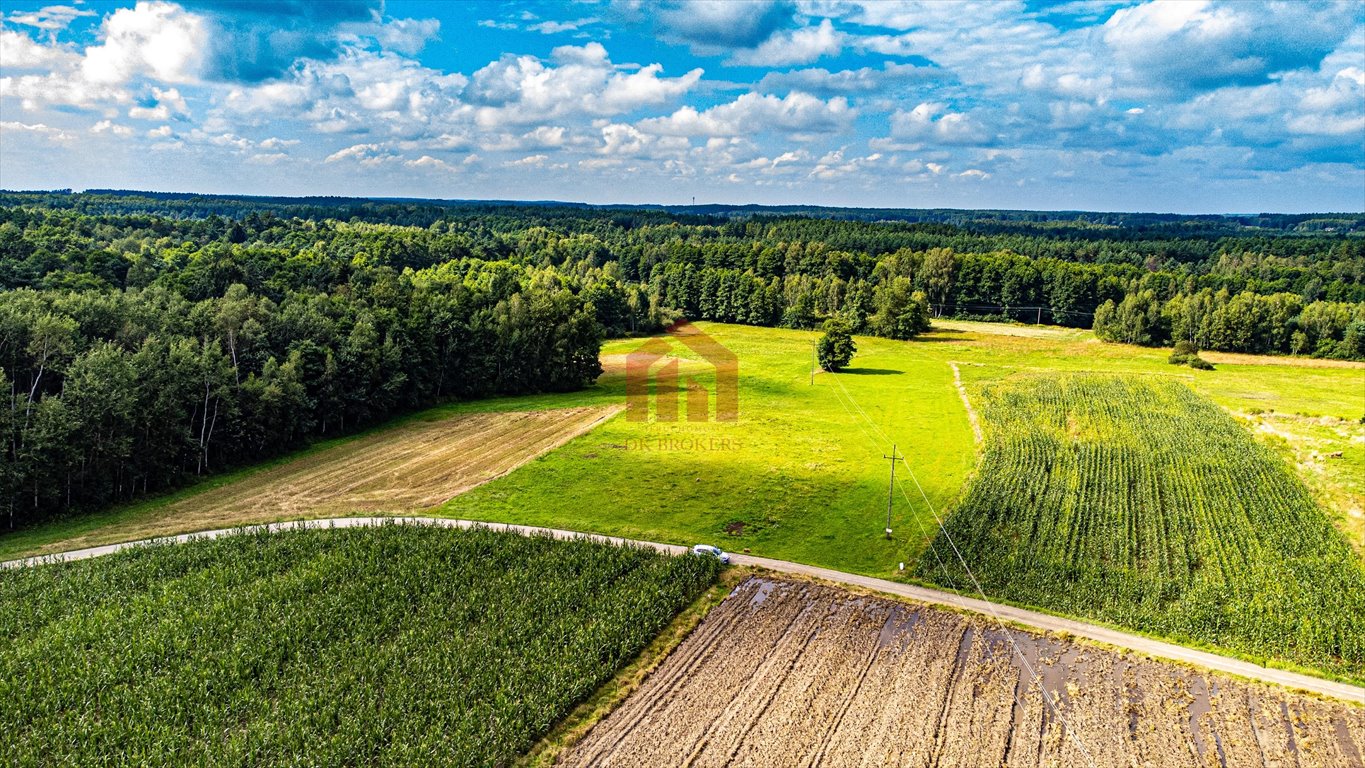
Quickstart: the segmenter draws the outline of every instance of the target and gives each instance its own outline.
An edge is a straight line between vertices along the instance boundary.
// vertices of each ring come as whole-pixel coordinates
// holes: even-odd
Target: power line
[[[948,570],[941,556],[935,543],[935,538],[930,536],[922,521],[913,513],[910,517],[920,531],[923,539],[928,542],[929,549],[942,572],[948,575]],[[875,449],[878,443],[877,439],[871,435],[837,390],[831,390],[840,404],[857,426],[870,445]],[[944,593],[950,603],[954,604],[965,612],[970,610],[959,594],[950,591]],[[1027,709],[1019,694],[1017,686],[1010,693],[1021,711]],[[905,499],[908,506],[913,507],[908,496],[901,485],[897,482],[897,488]],[[1036,673],[1029,678],[1032,680],[1036,679]],[[869,422],[875,429],[875,424]],[[857,403],[853,401],[855,408]]]
[[[987,596],[947,529],[942,518],[924,491],[908,461],[903,456],[901,460],[929,510],[934,517],[940,531],[944,536],[992,616],[1000,626],[1015,653],[1038,686],[1046,704],[1064,728],[1067,734],[1092,768],[1096,765],[1089,752],[1077,736],[1049,693],[1040,675],[1019,648],[1012,633],[1004,622]],[[847,390],[837,376],[830,376],[866,422],[886,442],[891,442],[851,394]],[[902,487],[903,494],[908,504],[912,503]]]
[[[1012,633],[1002,620],[948,532],[943,520],[924,491],[908,462],[902,457],[902,461],[944,536],[981,597],[982,601],[986,603],[992,616],[997,622],[1030,676],[1038,685],[1045,702],[1090,766],[1095,767],[1093,758],[1073,730],[1048,691],[1040,675],[1019,648]],[[870,427],[886,442],[891,442],[836,376],[831,376],[836,384]],[[945,574],[946,570],[935,548],[934,554]],[[901,492],[909,505],[914,506],[902,487]]]
[[[867,430],[836,390],[830,390],[835,393],[836,399],[854,421],[871,446],[875,448],[878,442]],[[912,515],[914,521],[919,528],[924,539],[929,543],[929,547],[941,569],[947,574],[947,569],[938,553],[934,538],[930,537],[919,518]],[[909,498],[898,482],[897,486],[909,505]],[[965,603],[953,599],[954,603],[965,610],[967,610]],[[953,593],[945,593],[953,597],[958,597]]]

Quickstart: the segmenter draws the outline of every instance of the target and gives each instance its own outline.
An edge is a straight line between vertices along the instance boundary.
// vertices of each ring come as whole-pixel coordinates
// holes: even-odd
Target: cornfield
[[[1183,640],[1222,647],[1263,659],[1276,659],[1365,680],[1365,569],[1289,467],[1226,414],[1177,382],[1083,374],[1017,377],[983,387],[986,451],[974,481],[946,528],[988,595]],[[941,532],[919,562],[919,575],[956,589],[973,588]]]
[[[390,525],[368,528],[246,534],[187,544],[143,548],[93,560],[0,571],[0,765],[498,765],[512,760],[635,654],[676,614],[713,581],[718,566],[710,558],[668,557],[648,550],[494,532]]]

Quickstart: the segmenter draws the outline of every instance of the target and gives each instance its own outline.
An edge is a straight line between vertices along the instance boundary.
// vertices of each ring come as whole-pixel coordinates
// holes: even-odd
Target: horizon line
[[[1122,214],[1191,217],[1251,217],[1267,215],[1288,216],[1365,216],[1365,209],[1358,211],[1254,211],[1194,212],[1110,209],[992,208],[925,207],[833,205],[814,203],[677,203],[648,202],[636,203],[617,202],[607,203],[546,199],[482,198],[446,198],[391,196],[307,195],[278,195],[254,193],[208,192],[92,187],[81,189],[64,187],[45,189],[16,189],[0,188],[0,194],[28,194],[75,195],[98,194],[142,194],[205,198],[280,200],[323,200],[393,202],[412,202],[438,204],[495,204],[550,207],[575,207],[609,209],[659,209],[669,211],[695,209],[809,209],[833,211],[926,211],[1073,214]]]

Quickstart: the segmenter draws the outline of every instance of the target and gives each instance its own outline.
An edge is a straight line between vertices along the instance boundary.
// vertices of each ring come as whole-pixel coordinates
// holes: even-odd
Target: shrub
[[[831,318],[824,323],[824,334],[817,343],[817,355],[821,368],[829,372],[837,372],[847,366],[856,352],[856,342],[853,340],[849,324],[841,318]]]
[[[1170,364],[1183,365],[1189,363],[1190,359],[1197,356],[1198,349],[1192,342],[1183,340],[1177,342],[1169,358]]]

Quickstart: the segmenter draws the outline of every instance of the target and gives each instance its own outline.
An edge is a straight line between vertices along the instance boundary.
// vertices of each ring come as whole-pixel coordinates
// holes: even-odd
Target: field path
[[[950,361],[948,364],[953,372],[954,383],[968,416],[977,447],[981,447],[984,441],[982,429],[976,412],[973,408],[961,379],[958,363]]]
[[[1175,661],[1227,674],[1365,705],[1365,688],[1259,665],[1096,625],[1011,606],[997,604],[938,590],[791,562],[733,553],[731,563],[815,578],[907,598],[922,603],[961,609],[1039,630],[1061,633],[1133,651],[1155,658]],[[583,537],[610,543],[640,545],[673,554],[685,553],[688,547],[557,529],[430,517],[343,517],[223,529],[80,549],[57,554],[0,562],[2,568],[86,559],[152,543],[173,543],[261,530],[277,531],[295,528],[341,528],[392,523],[420,524],[454,528],[484,527],[530,535],[549,535],[561,539]]]

